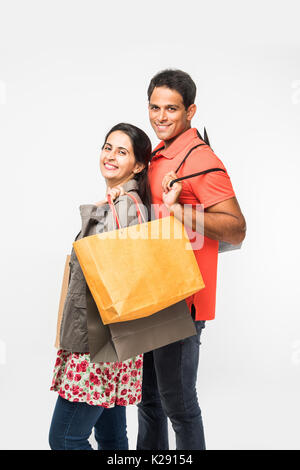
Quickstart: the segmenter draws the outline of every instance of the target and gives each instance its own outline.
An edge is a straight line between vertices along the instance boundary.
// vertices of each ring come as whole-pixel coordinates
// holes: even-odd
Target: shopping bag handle
[[[129,196],[134,200],[136,207],[138,218],[139,223],[140,225],[143,221],[145,223],[146,221],[139,207],[139,204],[136,198],[131,194],[128,192],[123,193]],[[108,193],[107,198],[108,202],[111,209],[116,220],[118,229],[121,228],[122,228],[120,222],[115,206],[111,198],[111,195],[109,194]]]
[[[176,173],[177,173],[186,160],[193,151],[198,147],[208,145],[210,148],[210,144],[206,130],[205,126],[204,128],[204,137],[203,139],[199,132],[197,129],[197,134],[199,138],[202,142],[201,143],[196,145],[190,149],[181,162],[177,168],[175,172]],[[179,181],[197,176],[216,171],[222,171],[226,173],[225,169],[219,168],[211,168],[206,170],[188,175],[172,180],[169,185],[170,189],[172,187],[174,183]],[[161,150],[161,148],[157,150]]]
[[[222,171],[226,173],[226,172],[224,169],[220,168],[212,168],[203,171],[188,175],[175,179],[170,182],[169,186],[172,187],[174,183],[179,181],[197,176],[212,172],[217,171]]]

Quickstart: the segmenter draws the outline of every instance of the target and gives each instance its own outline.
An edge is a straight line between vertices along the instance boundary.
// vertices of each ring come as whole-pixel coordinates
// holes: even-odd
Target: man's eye
[[[170,107],[169,106],[169,110],[172,111],[176,111],[176,108]]]
[[[156,110],[159,108],[156,106],[151,106],[151,110]]]

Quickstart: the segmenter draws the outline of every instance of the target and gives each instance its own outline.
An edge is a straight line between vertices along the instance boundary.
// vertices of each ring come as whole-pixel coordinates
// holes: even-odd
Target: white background
[[[54,346],[57,313],[65,256],[80,228],[78,205],[97,201],[103,197],[105,188],[99,169],[99,151],[108,128],[120,121],[130,122],[145,129],[156,146],[157,140],[148,122],[146,90],[152,75],[167,67],[180,68],[190,73],[198,87],[197,101],[198,111],[192,125],[202,131],[205,124],[213,148],[227,168],[247,223],[248,231],[242,250],[219,256],[216,319],[207,323],[202,339],[198,384],[199,400],[203,415],[207,449],[299,449],[300,322],[299,315],[299,162],[300,72],[299,3],[295,1],[209,2],[190,1],[107,2],[95,1],[13,1],[0,1],[0,60],[1,250],[0,389],[0,448],[5,449],[48,449],[48,431],[57,393],[49,392],[56,353]],[[127,407],[130,448],[135,449],[137,426],[135,407]],[[170,448],[175,448],[174,435],[170,428]]]

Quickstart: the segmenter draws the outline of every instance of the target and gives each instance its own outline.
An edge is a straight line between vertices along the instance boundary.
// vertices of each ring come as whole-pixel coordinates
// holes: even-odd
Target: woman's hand
[[[111,197],[112,202],[114,200],[121,195],[124,195],[125,193],[125,191],[123,187],[119,185],[109,189],[106,194],[106,200],[108,200],[107,197],[109,194]]]
[[[107,191],[105,199],[95,203],[96,206],[100,206],[108,202],[107,196],[110,195],[112,201],[114,200],[121,195],[125,195],[125,191],[123,187],[121,186],[114,186],[116,187],[111,188]]]
[[[175,179],[177,178],[176,172],[172,171],[167,173],[164,177],[162,181],[162,186],[163,192],[162,196],[163,202],[168,209],[174,204],[178,203],[179,202],[179,198],[182,190],[182,183],[178,182],[174,183],[171,188],[169,186],[170,182]]]

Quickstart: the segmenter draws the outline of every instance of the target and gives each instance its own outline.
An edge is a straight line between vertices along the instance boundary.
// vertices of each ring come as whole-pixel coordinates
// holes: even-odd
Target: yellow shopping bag
[[[74,249],[87,283],[94,299],[104,324],[132,320],[149,316],[186,298],[205,287],[202,277],[187,234],[183,224],[171,215],[166,217],[111,231],[85,237],[73,243]],[[139,218],[141,214],[135,198],[127,192],[136,202]],[[114,205],[110,202],[111,207],[118,221]]]

